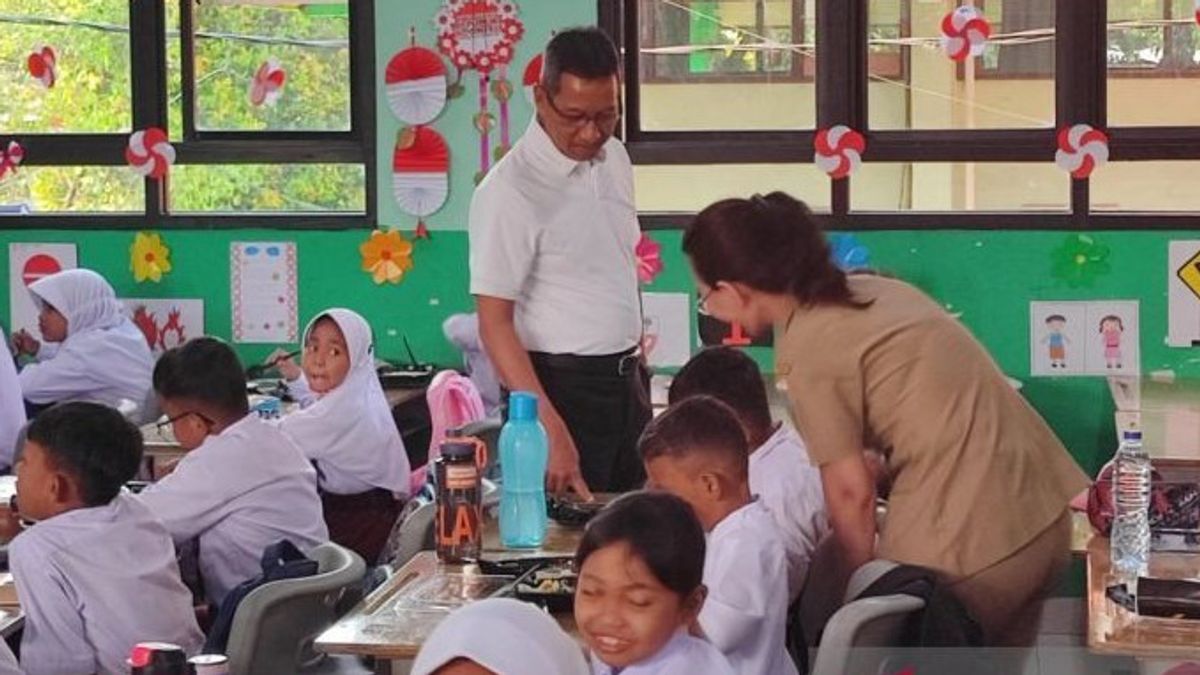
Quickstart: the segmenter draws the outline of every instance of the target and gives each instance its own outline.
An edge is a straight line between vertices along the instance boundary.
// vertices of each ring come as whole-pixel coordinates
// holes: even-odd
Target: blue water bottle
[[[538,418],[538,399],[534,394],[527,392],[512,392],[509,398],[509,417],[501,432],[499,442],[501,472],[500,535],[502,544],[509,548],[537,548],[543,543],[547,527],[547,515],[544,483],[548,459],[548,441],[546,433]]]

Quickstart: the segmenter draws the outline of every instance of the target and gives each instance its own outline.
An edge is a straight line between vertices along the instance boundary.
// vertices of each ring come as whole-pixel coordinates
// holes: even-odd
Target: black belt
[[[552,354],[541,352],[530,352],[531,360],[536,364],[550,369],[589,374],[623,377],[635,372],[640,358],[635,346],[621,353],[606,355],[588,355]]]

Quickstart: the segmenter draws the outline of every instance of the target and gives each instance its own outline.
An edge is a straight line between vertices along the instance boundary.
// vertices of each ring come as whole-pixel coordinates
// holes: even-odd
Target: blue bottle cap
[[[517,391],[510,394],[509,399],[509,419],[521,421],[533,421],[537,420],[538,414],[537,410],[538,404],[538,400],[536,395],[530,392]]]

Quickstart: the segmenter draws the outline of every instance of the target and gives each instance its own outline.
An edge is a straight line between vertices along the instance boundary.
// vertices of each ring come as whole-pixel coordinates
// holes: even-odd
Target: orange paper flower
[[[363,259],[362,268],[365,272],[369,272],[376,284],[391,283],[398,284],[405,272],[412,269],[412,244],[397,231],[384,231],[376,230],[371,233],[369,240],[360,245],[360,251]]]
[[[131,267],[136,281],[140,283],[149,280],[157,283],[161,281],[163,275],[170,272],[172,268],[169,257],[170,251],[158,233],[140,232],[135,235],[134,241],[130,248],[131,262]]]

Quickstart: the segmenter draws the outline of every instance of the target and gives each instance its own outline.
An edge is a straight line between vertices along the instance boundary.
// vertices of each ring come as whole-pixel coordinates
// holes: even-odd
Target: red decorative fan
[[[385,76],[386,94],[389,106],[398,119],[410,125],[418,125],[430,123],[440,114],[446,104],[447,82],[447,71],[443,61],[436,52],[423,47],[412,46],[397,53],[388,63]]]
[[[402,210],[419,218],[418,236],[428,233],[422,220],[444,206],[449,187],[449,151],[445,139],[432,128],[420,126],[403,130],[400,134],[393,157],[393,193],[397,203]]]

